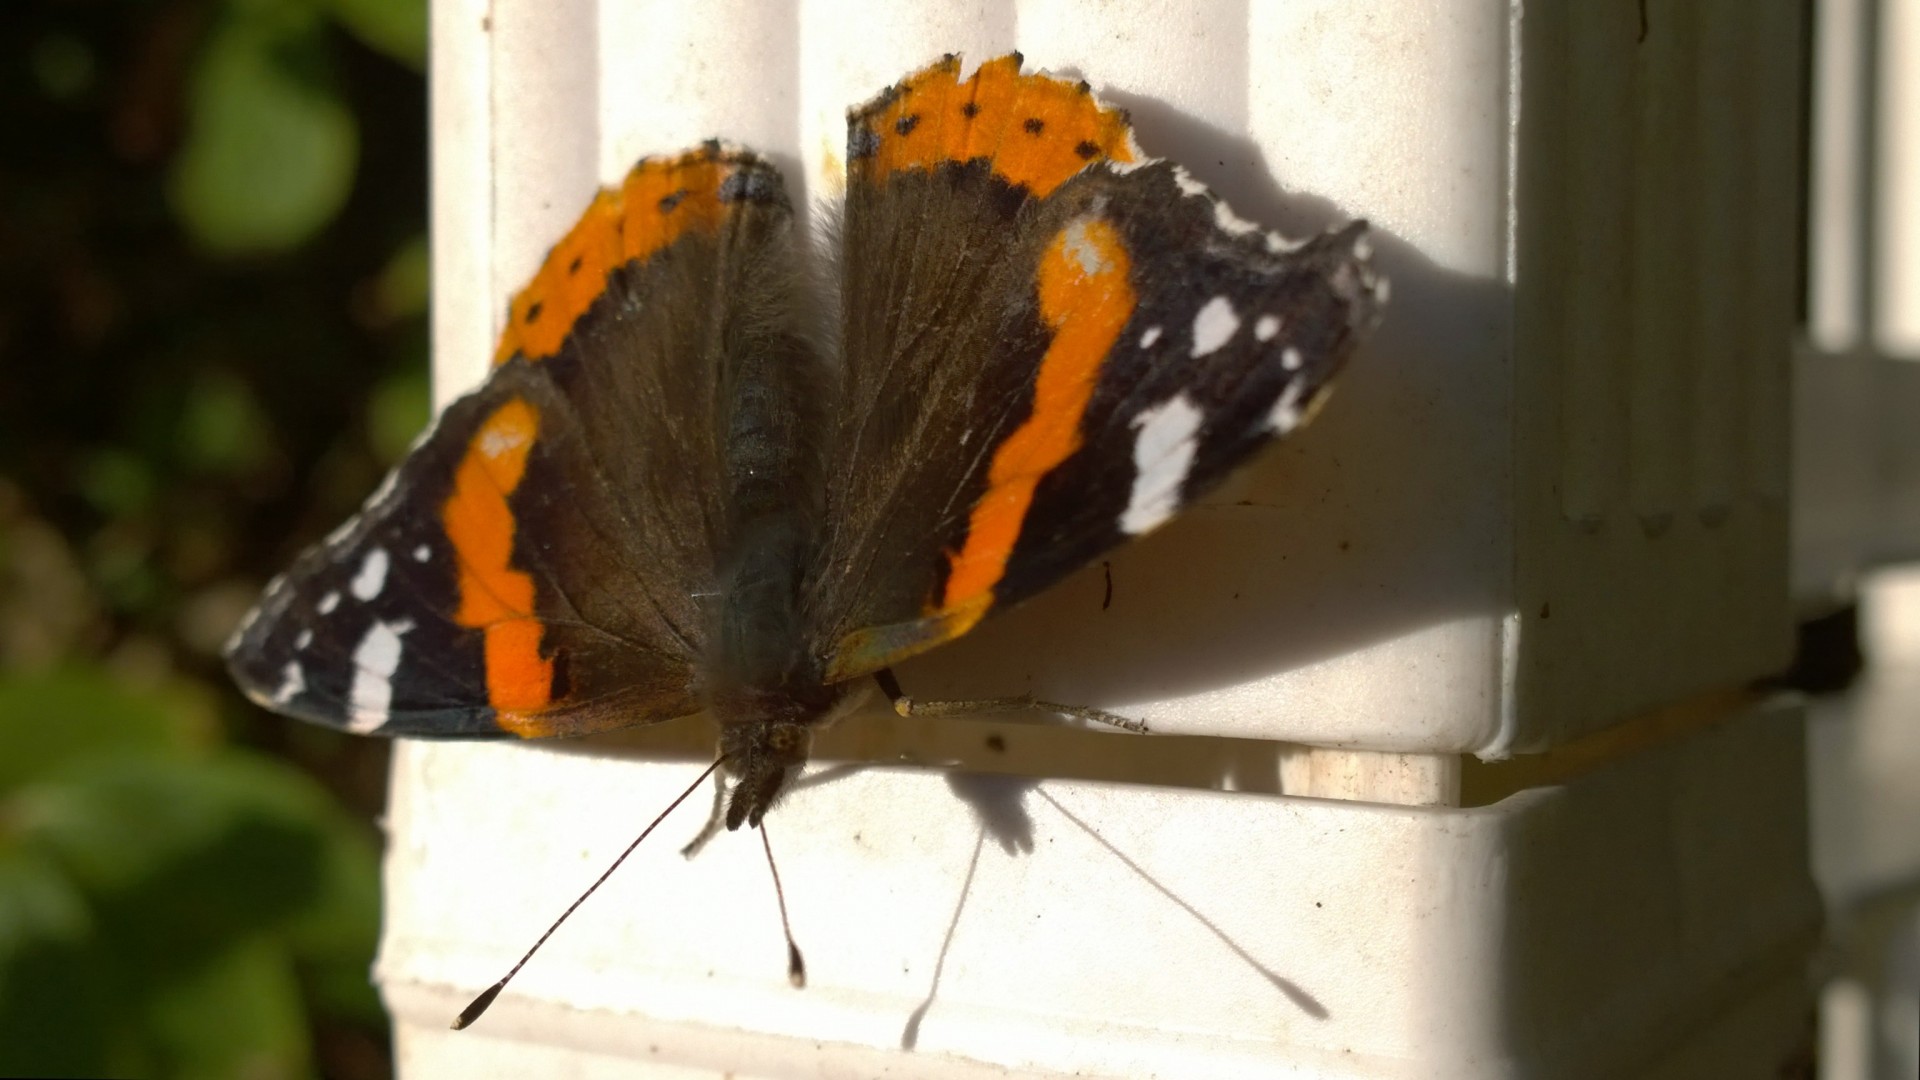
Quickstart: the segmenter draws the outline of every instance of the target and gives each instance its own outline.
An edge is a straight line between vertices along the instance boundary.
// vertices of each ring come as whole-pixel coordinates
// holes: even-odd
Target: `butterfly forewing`
[[[963,634],[988,612],[1029,597],[1121,542],[1159,526],[1262,446],[1301,422],[1379,311],[1378,283],[1368,268],[1361,224],[1298,246],[1238,220],[1172,163],[1143,158],[1122,113],[1104,106],[1081,84],[1021,72],[1016,54],[988,62],[966,80],[950,56],[849,115],[849,181],[841,251],[845,405],[829,441],[826,549],[809,607],[829,678],[854,678]]]
[[[697,671],[708,635],[706,605],[721,557],[730,493],[723,421],[742,375],[733,357],[766,354],[765,339],[781,335],[795,273],[790,211],[776,171],[749,153],[711,144],[682,156],[642,161],[621,185],[604,191],[513,302],[495,368],[481,388],[453,404],[361,513],[274,583],[229,646],[229,665],[251,697],[277,710],[349,730],[433,736],[561,735],[661,720],[698,711]]]

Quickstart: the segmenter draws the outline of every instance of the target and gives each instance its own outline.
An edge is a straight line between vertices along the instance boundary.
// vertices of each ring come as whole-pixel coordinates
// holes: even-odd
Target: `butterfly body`
[[[834,259],[838,290],[813,289],[779,172],[754,152],[718,143],[640,163],[621,184],[603,191],[513,300],[489,379],[451,406],[359,515],[275,581],[229,645],[229,667],[254,700],[297,717],[359,732],[428,737],[571,736],[705,712],[719,725],[719,756],[733,783],[726,824],[757,824],[805,759],[812,732],[854,706],[876,672],[952,639],[1173,516],[1259,449],[1303,422],[1380,311],[1385,286],[1368,267],[1363,224],[1295,244],[1237,219],[1174,164],[1143,157],[1124,118],[1077,83],[1021,72],[1018,55],[990,61],[964,80],[955,57],[918,72],[849,115],[848,186]]]

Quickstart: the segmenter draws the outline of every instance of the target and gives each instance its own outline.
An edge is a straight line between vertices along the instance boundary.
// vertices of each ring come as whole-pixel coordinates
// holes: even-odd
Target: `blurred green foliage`
[[[337,213],[351,188],[357,152],[357,132],[352,115],[329,84],[324,41],[316,31],[317,13],[279,9],[266,14],[246,8],[225,17],[208,42],[191,76],[187,99],[188,133],[171,166],[174,209],[199,240],[217,253],[281,251],[307,239]]]
[[[196,717],[191,692],[135,692],[86,667],[77,667],[0,682],[0,898],[0,1030],[8,1034],[0,1057],[13,1075],[301,1076],[311,1062],[305,994],[330,1011],[377,1026],[381,1010],[366,980],[366,946],[377,929],[377,883],[371,841],[314,781],[280,761],[221,745]]]
[[[374,1078],[391,1071],[385,1020],[368,979],[378,921],[376,846],[386,747],[266,716],[237,696],[219,665],[218,647],[267,577],[356,506],[427,418],[424,0],[14,0],[0,35],[0,113],[9,119],[0,165],[0,1074]]]

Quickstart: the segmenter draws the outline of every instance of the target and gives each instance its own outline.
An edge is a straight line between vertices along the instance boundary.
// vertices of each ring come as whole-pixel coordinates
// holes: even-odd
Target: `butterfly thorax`
[[[761,512],[736,525],[733,555],[720,583],[709,645],[700,680],[707,709],[720,726],[720,750],[726,773],[734,779],[726,817],[728,829],[756,825],[807,759],[813,729],[837,716],[847,688],[826,685],[819,660],[807,649],[800,607],[803,583],[817,539],[810,514],[790,502],[785,506],[762,504]]]

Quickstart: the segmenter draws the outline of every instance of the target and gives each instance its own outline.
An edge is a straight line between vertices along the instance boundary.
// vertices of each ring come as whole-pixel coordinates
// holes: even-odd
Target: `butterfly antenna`
[[[759,828],[775,889],[788,951],[789,970],[788,975],[791,985],[798,989],[806,986],[806,975],[804,959],[792,932],[783,890],[763,819]]]
[[[465,1007],[451,1025],[452,1030],[462,1030],[474,1023],[491,1005],[507,984],[550,937],[622,864],[655,828],[711,776],[726,759],[722,758],[714,762],[659,814],[582,894],[565,910],[500,980],[479,995]],[[790,955],[797,963],[798,953],[795,948]],[[782,900],[782,911],[784,920],[784,900]]]

